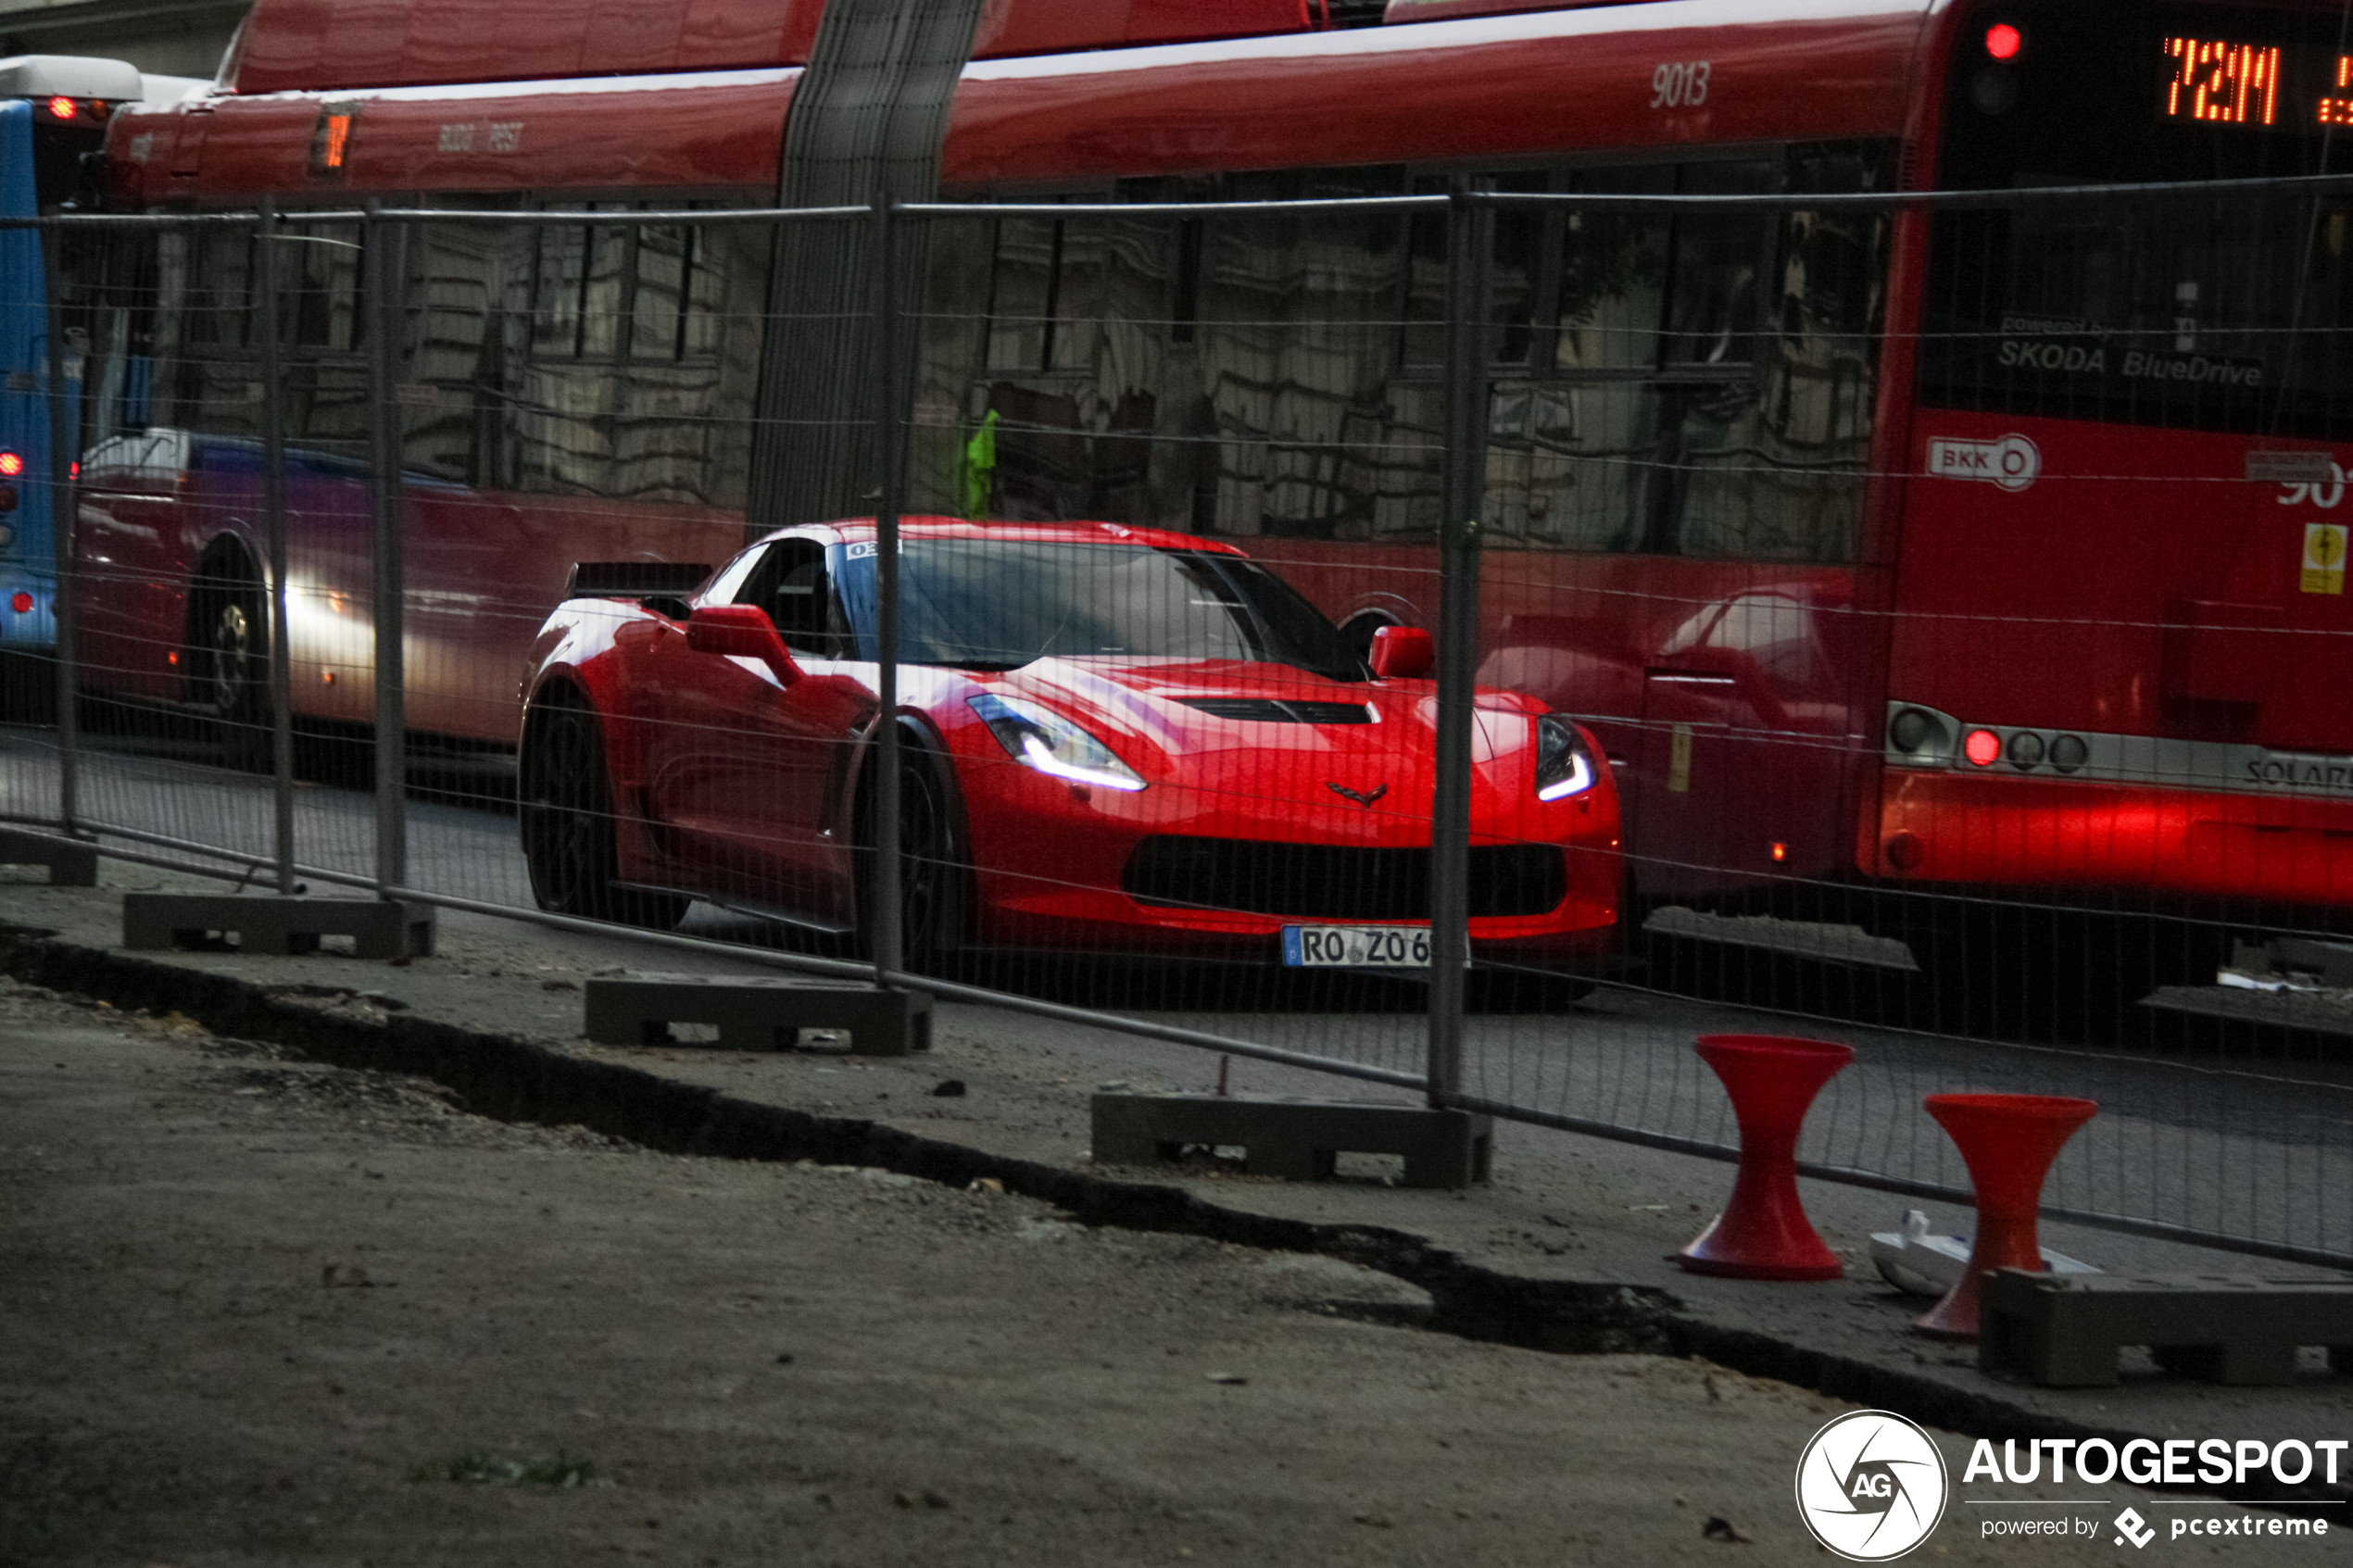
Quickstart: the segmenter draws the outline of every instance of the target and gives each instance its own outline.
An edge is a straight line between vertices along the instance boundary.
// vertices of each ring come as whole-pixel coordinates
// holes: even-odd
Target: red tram
[[[1481,683],[1521,689],[1589,722],[1618,765],[1638,900],[1733,900],[1788,887],[2024,889],[2092,906],[2232,897],[2323,923],[2353,902],[2353,649],[2343,587],[2353,390],[2347,193],[2281,183],[2353,168],[2353,44],[2343,4],[2049,0],[1655,0],[1579,6],[1511,0],[991,0],[926,11],[903,57],[875,51],[903,6],[724,0],[261,0],[209,96],[115,120],[104,198],[120,208],[353,206],[733,207],[866,197],[859,180],[920,199],[1134,204],[1138,215],[939,224],[930,248],[911,506],[1015,519],[1092,518],[1239,537],[1355,631],[1433,617],[1443,240],[1426,216],[1153,220],[1155,201],[1404,194],[1465,176],[1499,191],[1670,196],[1972,190],[2018,197],[1948,209],[1516,207],[1496,218]],[[414,631],[409,721],[454,735],[510,741],[521,651],[577,558],[725,558],[747,529],[853,511],[866,471],[819,474],[719,431],[731,411],[760,428],[835,395],[780,322],[847,286],[717,228],[556,231],[427,246],[410,282],[471,310],[422,306],[402,370]],[[191,240],[150,319],[96,324],[122,373],[92,380],[79,530],[89,656],[123,692],[215,702],[240,649],[216,629],[252,573],[250,415],[234,395],[241,257]],[[287,348],[299,405],[294,500],[321,605],[366,587],[355,477],[332,453],[356,433],[355,265],[331,245],[306,260]],[[302,710],[359,718],[366,643],[332,610],[293,633]],[[2239,193],[2037,198],[2038,189],[2247,181]],[[852,119],[881,91],[888,142],[860,149]],[[976,476],[966,445],[986,422],[998,454]]]

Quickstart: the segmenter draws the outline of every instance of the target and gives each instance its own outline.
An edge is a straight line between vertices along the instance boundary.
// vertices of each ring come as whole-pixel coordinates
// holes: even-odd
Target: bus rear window
[[[1946,188],[2020,191],[2021,199],[1996,209],[1943,212],[1936,218],[1921,358],[1921,400],[1936,406],[2175,427],[2337,438],[2353,427],[2353,283],[2347,259],[2353,199],[2271,189],[2036,199],[2035,188],[2228,180],[2260,182],[2353,169],[2353,135],[2331,119],[2353,65],[2334,17],[2240,7],[2153,7],[2095,0],[1979,8],[1961,23],[1952,57],[1938,184]]]

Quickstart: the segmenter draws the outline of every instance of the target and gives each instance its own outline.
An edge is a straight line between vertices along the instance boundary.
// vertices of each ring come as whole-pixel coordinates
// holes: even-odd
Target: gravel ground
[[[485,1563],[1427,1563],[1824,1562],[1789,1500],[1794,1458],[1838,1403],[1691,1360],[1551,1356],[1458,1340],[1415,1326],[1422,1298],[1399,1281],[1330,1261],[1072,1224],[1039,1203],[870,1171],[671,1158],[573,1128],[513,1127],[472,1115],[428,1082],[310,1065],[197,1027],[0,981],[0,1562],[10,1564]],[[1923,1554],[1957,1562],[2113,1560],[2108,1542],[1979,1543],[1979,1522],[1958,1508]],[[2297,1561],[2335,1557],[2339,1538],[2297,1544]],[[1941,1437],[1956,1476],[1968,1444]]]

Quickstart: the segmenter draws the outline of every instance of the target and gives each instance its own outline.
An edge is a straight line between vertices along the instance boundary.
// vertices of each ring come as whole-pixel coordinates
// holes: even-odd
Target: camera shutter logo
[[[1949,1483],[1943,1456],[1925,1431],[1902,1416],[1881,1411],[1855,1411],[1829,1423],[1813,1436],[1801,1456],[1796,1471],[1795,1494],[1801,1517],[1819,1544],[1850,1562],[1879,1562],[1899,1558],[1927,1539],[1940,1520],[1948,1500]]]

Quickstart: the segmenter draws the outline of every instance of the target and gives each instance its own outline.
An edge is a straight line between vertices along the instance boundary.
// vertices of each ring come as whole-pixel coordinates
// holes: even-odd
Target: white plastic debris
[[[1907,1210],[1900,1233],[1874,1233],[1871,1237],[1871,1256],[1883,1278],[1901,1291],[1922,1296],[1942,1297],[1964,1275],[1972,1245],[1969,1237],[1930,1234],[1928,1216],[1920,1210]],[[2101,1273],[2096,1267],[2046,1248],[2041,1249],[2045,1267],[2050,1273],[2084,1274]]]

